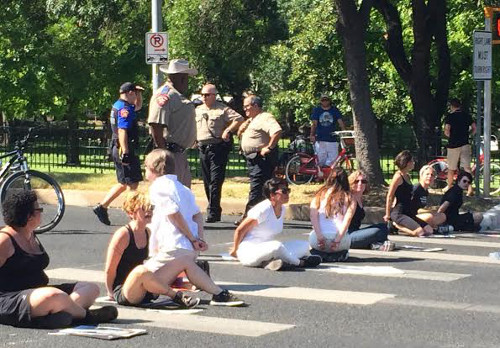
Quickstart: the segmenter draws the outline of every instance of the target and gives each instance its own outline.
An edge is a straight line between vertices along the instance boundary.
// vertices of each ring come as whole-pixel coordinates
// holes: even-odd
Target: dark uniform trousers
[[[201,164],[203,182],[208,202],[207,217],[220,219],[222,210],[220,203],[221,200],[222,186],[225,179],[226,166],[228,161],[228,156],[231,148],[232,142],[223,142],[218,144],[200,145],[199,150],[199,156]]]
[[[253,159],[247,159],[247,163],[250,180],[250,186],[249,199],[245,209],[244,217],[250,209],[265,199],[263,192],[263,186],[266,181],[272,178],[275,169],[278,163],[278,149],[274,148],[271,152],[264,157],[257,155],[257,157]]]

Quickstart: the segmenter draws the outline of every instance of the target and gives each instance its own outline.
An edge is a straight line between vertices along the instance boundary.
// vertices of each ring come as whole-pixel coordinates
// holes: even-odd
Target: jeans
[[[373,225],[357,230],[348,232],[351,237],[351,248],[370,248],[371,244],[378,243],[382,243],[387,240],[388,232],[387,224],[381,223]]]

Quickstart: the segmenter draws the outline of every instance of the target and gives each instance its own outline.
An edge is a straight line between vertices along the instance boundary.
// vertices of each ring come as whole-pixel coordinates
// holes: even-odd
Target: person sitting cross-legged
[[[271,178],[264,183],[263,194],[267,198],[249,210],[247,216],[235,230],[233,247],[230,251],[230,255],[238,258],[243,265],[253,267],[263,267],[267,269],[276,271],[298,267],[314,267],[320,264],[321,258],[317,256],[309,255],[309,246],[307,241],[294,240],[283,242],[278,241],[273,238],[282,232],[285,209],[284,204],[288,203],[290,190],[285,180],[277,178]]]
[[[49,285],[49,279],[44,270],[49,264],[49,256],[34,232],[40,223],[43,210],[40,206],[35,191],[21,191],[8,196],[2,204],[3,219],[7,225],[0,230],[0,324],[23,327],[52,329],[81,324],[97,324],[114,320],[118,314],[116,307],[110,306],[88,310],[99,294],[99,288],[96,284],[85,282],[67,283],[55,285]]]

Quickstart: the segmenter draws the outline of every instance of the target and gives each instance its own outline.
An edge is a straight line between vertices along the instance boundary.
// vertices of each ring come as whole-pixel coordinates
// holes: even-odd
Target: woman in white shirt
[[[328,262],[343,261],[347,260],[351,241],[347,231],[356,208],[356,201],[352,198],[347,174],[342,168],[335,168],[331,172],[325,183],[316,194],[310,206],[310,217],[313,229],[309,236],[309,240],[311,247],[311,254],[321,256],[324,262]]]
[[[237,228],[234,235],[234,245],[230,252],[232,256],[237,257],[243,265],[253,267],[263,267],[269,270],[281,270],[290,266],[303,267],[315,267],[321,262],[321,258],[309,255],[309,246],[307,241],[294,240],[281,243],[273,238],[283,231],[283,220],[285,212],[285,205],[289,199],[290,190],[285,179],[273,178],[265,182],[263,189],[264,196],[268,199],[261,202],[248,211],[247,216]]]

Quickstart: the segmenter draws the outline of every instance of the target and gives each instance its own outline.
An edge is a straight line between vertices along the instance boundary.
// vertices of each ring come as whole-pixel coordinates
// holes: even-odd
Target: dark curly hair
[[[282,188],[288,188],[288,184],[286,180],[285,179],[277,178],[271,178],[264,183],[263,188],[263,195],[268,199],[270,198],[272,193],[276,193],[276,191]]]
[[[14,227],[22,227],[26,226],[29,217],[34,214],[35,210],[35,202],[37,202],[37,194],[33,191],[21,191],[8,195],[2,204],[2,211],[4,222],[8,225]]]

